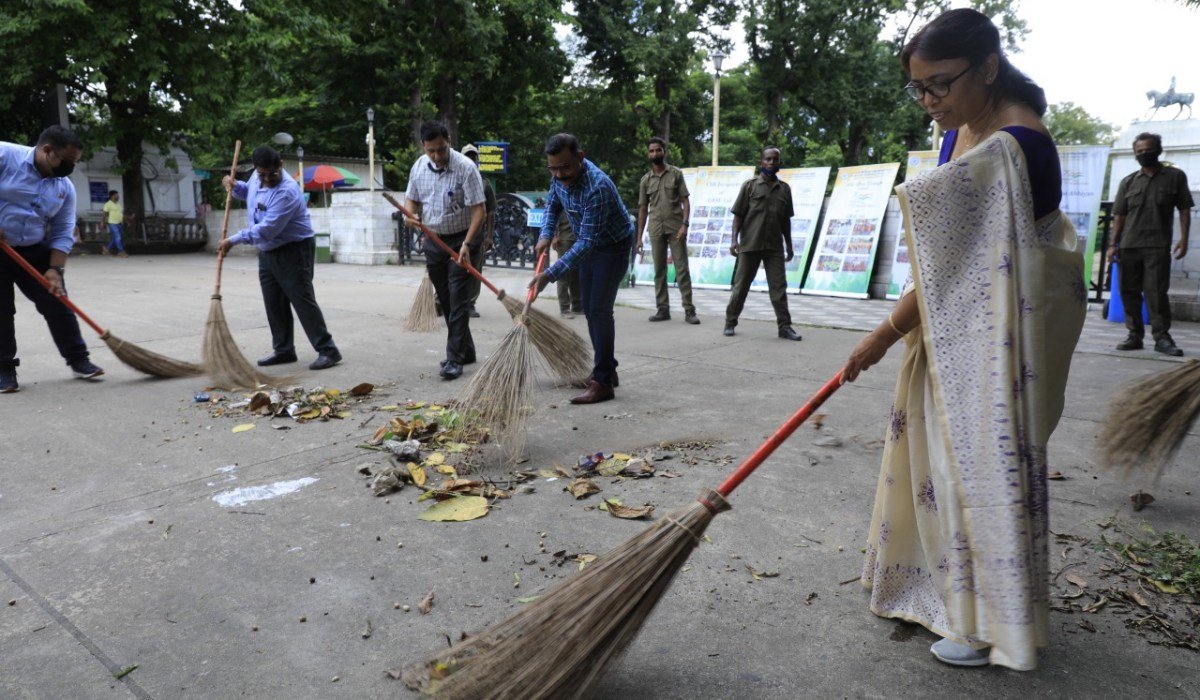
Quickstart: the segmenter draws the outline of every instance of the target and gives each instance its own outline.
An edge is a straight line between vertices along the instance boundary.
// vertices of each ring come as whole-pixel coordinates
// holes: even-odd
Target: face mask
[[[665,160],[665,156],[657,156],[650,159],[653,165],[660,165],[664,164]]]
[[[1144,167],[1152,167],[1158,163],[1158,154],[1152,153],[1144,153],[1136,156],[1136,159],[1139,164]]]
[[[761,167],[761,172],[765,175],[770,177],[774,177],[779,170],[778,167],[765,167]]]
[[[75,168],[76,163],[65,160],[51,170],[54,177],[66,177],[72,174]]]

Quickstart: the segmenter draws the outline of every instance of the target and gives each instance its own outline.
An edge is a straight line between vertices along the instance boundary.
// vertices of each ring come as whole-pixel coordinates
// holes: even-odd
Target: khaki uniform
[[[486,263],[487,256],[494,243],[490,236],[494,236],[494,231],[489,234],[486,227],[487,217],[495,212],[497,205],[497,199],[494,188],[489,180],[484,177],[483,181],[485,198],[485,220],[480,237],[481,241],[481,254],[478,261],[473,260],[472,263],[478,270],[482,270]],[[481,290],[481,282],[472,276],[471,281],[471,288],[470,307],[473,312]]]
[[[731,210],[740,220],[740,246],[734,273],[732,294],[726,312],[726,325],[735,327],[744,305],[746,296],[761,264],[766,272],[770,296],[779,329],[792,326],[787,300],[784,252],[784,236],[790,236],[790,220],[794,213],[790,186],[778,178],[769,181],[761,175],[744,183]]]
[[[561,313],[573,312],[582,313],[582,301],[580,287],[579,270],[577,266],[572,268],[556,282],[556,289]],[[554,249],[558,259],[575,244],[576,238],[570,224],[569,217],[562,215],[559,219],[555,235]]]
[[[640,180],[638,206],[647,208],[648,223],[646,229],[651,246],[655,278],[656,306],[660,312],[669,312],[669,297],[667,285],[667,252],[669,248],[676,275],[676,283],[680,291],[684,311],[690,315],[695,313],[688,263],[686,233],[682,236],[676,235],[684,222],[682,200],[690,196],[682,170],[672,165],[666,165],[663,174],[657,175],[651,170]]]
[[[1169,336],[1171,321],[1168,294],[1170,281],[1171,249],[1176,212],[1194,206],[1186,175],[1182,170],[1164,165],[1152,176],[1148,176],[1140,169],[1121,180],[1114,202],[1113,214],[1126,217],[1119,242],[1120,294],[1125,310],[1125,323],[1131,335],[1142,338],[1145,332],[1142,315],[1139,311],[1143,293],[1149,311],[1153,337],[1156,341]]]

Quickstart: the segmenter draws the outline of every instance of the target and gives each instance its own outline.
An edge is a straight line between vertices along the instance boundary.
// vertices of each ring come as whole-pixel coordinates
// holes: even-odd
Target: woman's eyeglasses
[[[923,85],[912,82],[907,83],[903,88],[907,95],[916,101],[921,101],[928,94],[936,98],[945,98],[949,93],[954,82],[970,71],[973,65],[968,65],[968,67],[954,77],[944,81],[936,81]]]

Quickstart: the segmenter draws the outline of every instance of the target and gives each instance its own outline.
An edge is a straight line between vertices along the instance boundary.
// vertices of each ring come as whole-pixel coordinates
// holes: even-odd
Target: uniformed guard
[[[1171,356],[1183,356],[1183,351],[1177,347],[1169,333],[1171,319],[1168,295],[1170,280],[1174,211],[1179,211],[1180,236],[1174,247],[1175,258],[1180,259],[1187,254],[1190,223],[1190,209],[1194,206],[1186,175],[1182,170],[1159,162],[1163,149],[1160,135],[1142,132],[1134,140],[1134,154],[1141,168],[1121,180],[1113,205],[1114,225],[1110,258],[1120,264],[1120,292],[1128,335],[1115,349],[1125,351],[1142,349],[1145,330],[1141,310],[1141,299],[1143,292],[1149,312],[1156,351]]]
[[[743,183],[731,211],[734,215],[732,227],[733,240],[729,253],[737,257],[731,296],[726,312],[724,336],[733,336],[747,294],[761,263],[766,271],[770,299],[775,310],[779,338],[798,341],[802,338],[793,328],[787,302],[785,264],[793,259],[794,253],[789,222],[794,213],[790,186],[776,177],[781,165],[781,154],[779,148],[767,147],[761,152],[760,175]]]
[[[583,313],[578,267],[573,267],[556,281],[556,289],[561,315],[566,318],[571,319],[577,314]],[[560,259],[575,244],[576,238],[568,216],[561,216],[550,245],[556,253],[556,259]]]
[[[655,274],[656,313],[648,319],[653,322],[670,320],[669,297],[667,283],[667,253],[669,248],[675,269],[676,282],[681,294],[686,323],[696,325],[700,324],[692,300],[692,290],[688,264],[687,241],[690,213],[690,196],[684,176],[680,169],[666,163],[666,140],[656,136],[648,140],[648,154],[652,169],[640,179],[639,190],[636,250],[642,255],[643,232],[648,230]]]

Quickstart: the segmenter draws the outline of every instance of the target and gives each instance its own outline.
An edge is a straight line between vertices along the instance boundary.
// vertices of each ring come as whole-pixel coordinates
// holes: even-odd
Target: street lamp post
[[[712,167],[718,166],[719,131],[720,91],[720,73],[723,60],[726,56],[718,49],[712,56],[714,71],[714,91],[712,141]]]
[[[302,146],[297,146],[298,170],[299,174],[298,179],[302,194],[304,190],[304,168],[303,166],[304,150]]]
[[[369,154],[369,171],[368,175],[369,183],[369,191],[373,194],[375,190],[374,175],[374,148],[375,144],[374,133],[374,119],[375,113],[372,107],[367,109],[368,129],[367,142]]]

